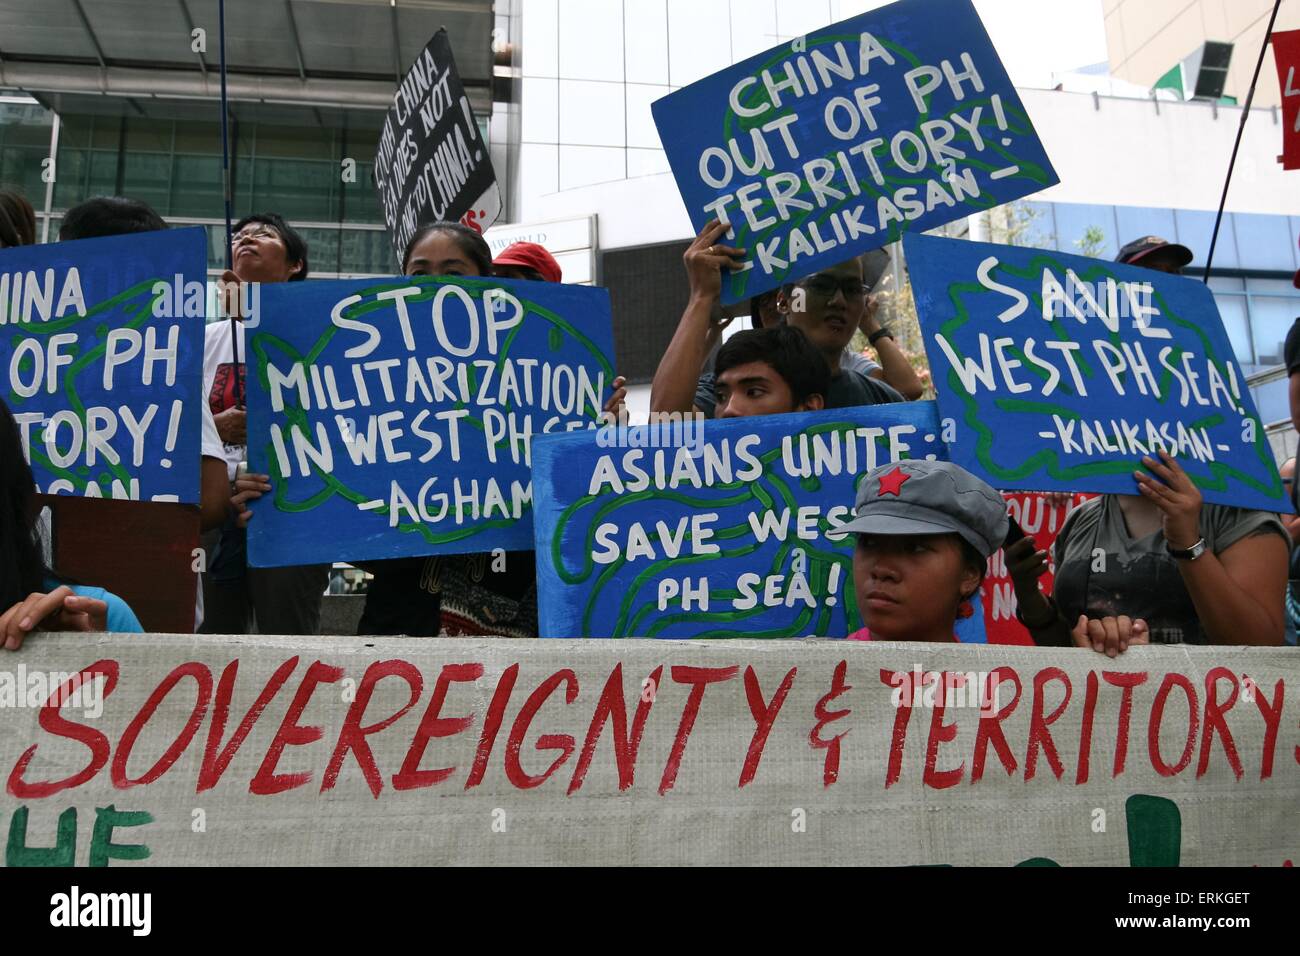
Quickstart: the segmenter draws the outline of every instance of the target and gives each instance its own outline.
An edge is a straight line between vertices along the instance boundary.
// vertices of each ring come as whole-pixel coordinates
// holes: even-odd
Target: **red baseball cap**
[[[546,282],[559,283],[562,279],[562,270],[555,258],[541,245],[529,242],[517,242],[506,247],[493,263],[494,267],[511,266],[535,270]]]

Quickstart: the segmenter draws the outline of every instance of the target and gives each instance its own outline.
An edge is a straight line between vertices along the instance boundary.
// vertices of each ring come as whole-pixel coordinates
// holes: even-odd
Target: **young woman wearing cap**
[[[981,586],[988,557],[1002,544],[1009,524],[1004,500],[995,490],[967,471],[949,462],[910,460],[875,468],[860,483],[854,519],[831,532],[832,536],[857,534],[853,565],[856,600],[866,627],[850,636],[852,640],[955,642],[955,621],[971,614],[970,600]]]

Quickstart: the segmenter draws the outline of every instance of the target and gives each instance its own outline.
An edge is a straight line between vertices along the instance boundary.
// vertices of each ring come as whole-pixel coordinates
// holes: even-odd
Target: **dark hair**
[[[45,591],[44,579],[49,572],[45,566],[36,518],[33,472],[24,455],[17,423],[5,402],[0,398],[0,608],[6,611],[31,593]]]
[[[714,365],[714,374],[718,378],[732,368],[754,362],[761,362],[771,367],[786,383],[791,391],[794,404],[798,405],[814,394],[826,396],[830,385],[831,375],[829,366],[824,356],[811,343],[801,329],[784,324],[774,326],[740,331],[727,340],[718,351]]]
[[[19,193],[9,190],[0,190],[0,248],[35,244],[35,212],[30,202]]]
[[[121,196],[107,197],[100,196],[87,200],[68,210],[60,227],[59,240],[66,241],[156,231],[167,229],[167,224],[152,207],[141,201]]]
[[[442,221],[420,226],[405,246],[401,266],[404,274],[412,254],[416,246],[431,233],[438,232],[444,233],[451,237],[462,253],[475,263],[481,275],[490,277],[493,273],[492,255],[487,243],[479,232],[458,222]]]
[[[302,268],[290,276],[288,281],[298,281],[305,280],[309,274],[308,245],[303,238],[283,217],[275,213],[254,213],[240,219],[233,227],[232,236],[237,233],[247,224],[258,223],[270,226],[278,232],[286,247],[286,260],[291,263],[301,263]]]

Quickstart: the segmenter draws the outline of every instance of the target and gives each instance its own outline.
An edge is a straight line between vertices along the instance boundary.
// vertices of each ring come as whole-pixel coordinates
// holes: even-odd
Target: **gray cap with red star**
[[[1009,523],[1006,504],[1001,495],[984,481],[949,461],[905,460],[875,468],[863,477],[858,487],[853,520],[828,532],[832,538],[854,533],[889,535],[958,534],[986,558],[1001,547],[1006,537]]]

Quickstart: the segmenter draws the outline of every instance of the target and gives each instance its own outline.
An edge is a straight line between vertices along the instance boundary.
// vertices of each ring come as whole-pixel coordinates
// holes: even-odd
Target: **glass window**
[[[559,7],[559,77],[570,79],[623,81],[623,56],[624,38],[622,16],[623,4],[602,0],[563,0]]]
[[[667,17],[665,0],[637,0],[637,2],[624,4],[626,80],[631,83],[668,84],[668,62]]]
[[[1063,252],[1074,254],[1085,254],[1086,238],[1099,231],[1100,240],[1091,254],[1112,260],[1117,253],[1113,207],[1064,203],[1056,203],[1055,207],[1057,248]]]
[[[558,23],[557,0],[530,0],[522,5],[521,35],[524,39],[521,45],[522,61],[522,74],[526,77],[556,77],[558,73]]]
[[[1288,378],[1282,377],[1252,389],[1251,392],[1261,419],[1266,425],[1290,419]]]
[[[662,150],[661,141],[653,121],[651,110],[651,104],[669,93],[671,88],[665,86],[629,84],[625,87],[627,107],[627,146]]]
[[[668,0],[668,46],[670,71],[669,84],[675,86],[683,86],[705,77],[731,64],[730,13],[728,0]]]
[[[1249,298],[1250,319],[1258,364],[1266,366],[1282,364],[1285,338],[1300,311],[1300,299],[1293,297],[1271,296],[1251,294]]]
[[[625,146],[624,101],[624,86],[620,84],[562,80],[559,84],[559,125],[560,143],[564,145],[595,146]]]
[[[1292,272],[1296,270],[1295,245],[1291,238],[1289,224],[1286,218],[1281,216],[1239,213],[1230,213],[1224,219],[1230,216],[1241,259],[1241,267],[1247,269],[1274,270]]]
[[[1057,249],[1055,229],[1054,204],[1050,203],[1026,201],[1023,200],[1000,208],[1008,209],[1008,214],[1011,244],[1026,247],[1048,249]]]
[[[210,217],[224,214],[221,159],[219,155],[198,156],[192,155],[177,155],[172,158],[172,169],[170,215],[190,217]]]
[[[624,179],[626,175],[625,162],[625,150],[619,148],[572,146],[560,146],[560,189],[565,190],[598,183]]]
[[[524,78],[522,82],[521,127],[521,138],[523,142],[558,143],[558,82],[553,79]]]
[[[1211,211],[1175,209],[1177,237],[1163,237],[1187,246],[1193,253],[1193,267],[1199,266],[1203,268],[1210,248],[1216,213]],[[1220,268],[1242,268],[1232,229],[1226,220],[1220,229],[1214,255],[1213,266]]]
[[[1160,237],[1172,242],[1176,241],[1177,229],[1173,210],[1157,208],[1116,206],[1115,211],[1118,232],[1117,243],[1121,246],[1139,238],[1152,235]]]
[[[810,2],[806,0],[776,0],[776,28],[774,32],[779,33],[781,37],[792,37],[804,35],[828,24],[829,6]],[[769,46],[775,46],[779,39],[774,37]]]
[[[347,273],[365,273],[385,275],[397,275],[401,271],[392,248],[388,232],[384,230],[343,229],[340,236],[341,252],[340,271]]]
[[[739,62],[769,49],[778,44],[775,4],[766,2],[745,4],[743,8],[733,5],[731,19],[732,60]],[[782,19],[782,30],[788,32],[787,26]]]
[[[1236,358],[1245,373],[1250,376],[1261,367],[1255,362],[1251,341],[1246,299],[1243,293],[1220,292],[1215,290],[1215,301]],[[1224,280],[1211,279],[1211,289],[1215,289],[1214,283]],[[1240,280],[1227,280],[1237,282],[1240,286]]]

